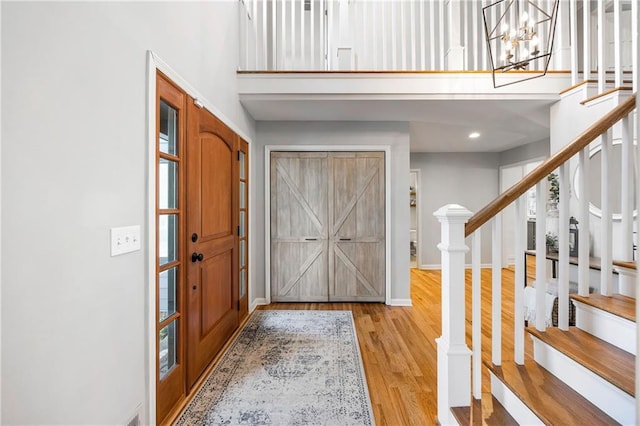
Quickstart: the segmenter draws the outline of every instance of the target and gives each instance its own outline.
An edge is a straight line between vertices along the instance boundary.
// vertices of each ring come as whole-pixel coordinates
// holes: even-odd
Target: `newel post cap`
[[[433,213],[434,216],[437,217],[440,222],[449,221],[454,221],[466,223],[469,218],[474,214],[464,207],[457,204],[449,204],[442,207]]]

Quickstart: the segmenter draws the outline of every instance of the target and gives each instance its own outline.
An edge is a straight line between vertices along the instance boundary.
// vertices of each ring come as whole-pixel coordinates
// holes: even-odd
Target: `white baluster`
[[[407,47],[405,17],[405,1],[400,1],[400,17],[401,39],[401,70],[407,70]]]
[[[631,24],[632,51],[633,87],[633,92],[638,93],[639,88],[640,72],[639,68],[640,64],[640,32],[639,28],[640,16],[640,4],[636,1],[632,1]],[[639,109],[638,106],[639,104],[637,100],[636,114]],[[640,134],[638,131],[636,135]]]
[[[301,35],[300,40],[300,53],[301,63],[304,69],[309,69],[309,64],[306,58],[306,51],[305,46],[306,40],[305,17],[305,13],[304,0],[298,0],[300,4],[300,31]]]
[[[482,369],[481,364],[482,353],[481,312],[482,302],[481,289],[482,285],[481,280],[481,232],[478,228],[472,235],[472,345],[473,357],[472,355],[473,389],[474,398],[481,399],[481,385]]]
[[[419,0],[420,28],[420,70],[422,71],[426,70],[426,55],[427,51],[425,25],[425,15],[424,0]]]
[[[411,40],[410,45],[411,49],[410,60],[410,70],[416,70],[416,37],[415,26],[417,21],[417,17],[415,11],[415,1],[410,1],[410,12],[409,21],[411,26],[410,31],[410,38]]]
[[[569,324],[569,313],[568,309],[569,299],[569,197],[569,166],[567,162],[559,167],[559,224],[558,247],[559,247],[558,258],[558,327],[563,330],[568,330]]]
[[[444,2],[439,2],[439,16],[440,30],[438,35],[439,45],[439,66],[438,70],[442,71],[447,70],[445,63],[445,47],[444,40],[445,42],[444,32],[448,30],[446,22],[445,24]]]
[[[271,12],[272,20],[271,24],[272,46],[271,51],[272,65],[271,70],[277,70],[279,69],[276,55],[278,54],[280,49],[277,48],[277,38],[278,30],[277,32],[278,27],[277,22],[277,0],[273,0],[270,2],[271,6]]]
[[[493,219],[492,224],[492,361],[494,365],[501,365],[501,359],[502,341],[501,337],[502,327],[502,219],[502,213],[498,213]]]
[[[298,55],[296,51],[296,40],[301,36],[296,33],[296,0],[291,0],[291,36],[289,37],[291,40],[291,55],[288,60],[293,63],[295,69],[297,64],[296,58],[297,60]],[[290,63],[289,68],[292,68]]]
[[[471,216],[471,212],[459,205],[447,205],[434,212],[441,224],[442,241],[438,246],[441,252],[442,266],[441,294],[442,306],[442,336],[436,339],[437,347],[437,418],[442,425],[457,424],[451,412],[450,407],[470,406],[470,394],[471,380],[470,363],[471,352],[466,344],[465,335],[465,253],[469,250],[465,245],[464,229],[465,224]]]
[[[577,4],[577,0],[570,0],[570,25],[571,37],[570,35],[571,43],[571,84],[573,85],[577,84],[578,80],[578,36],[577,25],[578,19]]]
[[[621,212],[622,218],[621,222],[622,244],[622,252],[623,260],[630,261],[633,259],[633,192],[633,126],[633,117],[630,114],[622,119],[622,134],[621,157],[622,161],[621,170],[622,175],[621,182]]]
[[[429,5],[429,26],[430,34],[428,48],[429,48],[430,62],[429,70],[436,71],[436,47],[435,16],[435,2],[430,0]]]
[[[598,23],[597,44],[598,52],[597,50],[598,78],[598,93],[600,94],[605,91],[605,30],[605,19],[604,0],[597,0],[597,17]]]
[[[397,5],[395,2],[391,2],[391,55],[392,59],[391,62],[392,70],[397,71],[397,56],[396,49],[397,51],[396,32],[396,9]]]
[[[589,266],[590,260],[590,229],[589,196],[589,148],[588,146],[579,152],[578,162],[579,172],[579,186],[580,190],[579,199],[578,220],[581,231],[579,235],[578,248],[578,295],[585,297],[589,297],[589,278],[590,270]]]
[[[614,81],[615,87],[622,87],[622,54],[621,31],[622,31],[621,24],[621,7],[620,0],[613,0],[614,14]]]
[[[612,220],[611,191],[609,187],[610,179],[611,158],[612,132],[609,128],[601,137],[601,210],[602,214],[601,223],[601,282],[600,286],[601,294],[606,296],[610,296],[612,292],[611,283],[612,285]]]
[[[546,251],[546,213],[547,185],[546,178],[536,184],[536,199],[537,203],[536,212],[536,300],[535,326],[540,331],[545,331],[546,327],[545,316],[546,282],[547,278]]]
[[[379,6],[382,10],[381,18],[382,38],[382,65],[381,69],[385,70],[389,69],[388,65],[387,54],[388,34],[386,22],[387,12],[386,8],[387,3],[383,3]]]
[[[267,44],[267,4],[267,0],[262,0],[262,41],[263,63],[263,70],[269,70],[269,66],[268,62],[269,58],[269,54]]]
[[[527,231],[526,218],[526,207],[527,197],[526,194],[516,199],[515,218],[515,269],[514,292],[514,359],[516,363],[520,365],[524,364],[524,292],[526,272],[524,264],[524,260],[526,245],[526,235]]]
[[[590,79],[591,71],[591,40],[590,36],[591,30],[590,24],[591,20],[590,9],[591,0],[583,0],[583,80],[586,81]]]
[[[328,70],[327,59],[327,47],[326,40],[327,42],[325,31],[325,24],[327,20],[326,11],[326,7],[324,3],[324,0],[320,0],[319,11],[320,14],[319,25],[320,26],[319,31],[320,38],[319,42],[322,46],[321,51],[321,61],[322,65],[321,69]]]

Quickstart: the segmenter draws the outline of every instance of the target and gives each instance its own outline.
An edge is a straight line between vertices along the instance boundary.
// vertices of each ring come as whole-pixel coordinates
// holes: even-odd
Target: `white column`
[[[612,130],[608,129],[601,137],[601,210],[602,214],[601,223],[601,276],[600,291],[602,295],[610,296],[612,292],[611,283],[612,285],[612,217],[611,192],[609,188],[611,163]]]
[[[460,24],[462,15],[461,2],[458,0],[449,0],[447,3],[447,22],[445,30],[449,34],[448,43],[446,54],[446,70],[456,70],[454,71],[464,70],[464,47],[462,44],[462,29]]]
[[[472,361],[473,365],[473,395],[475,399],[481,399],[482,353],[481,312],[482,303],[481,292],[482,283],[481,282],[481,232],[479,228],[472,235],[472,345],[473,357]]]
[[[471,379],[470,362],[471,352],[465,343],[465,254],[468,250],[465,244],[465,224],[472,215],[470,211],[459,205],[451,204],[442,207],[434,213],[441,224],[441,242],[438,246],[441,252],[442,270],[441,290],[442,296],[442,336],[436,339],[437,347],[437,392],[438,396],[437,415],[439,422],[444,425],[457,425],[449,408],[453,407],[470,406],[471,394]]]
[[[589,281],[590,243],[590,231],[589,192],[589,180],[587,177],[589,173],[589,148],[588,146],[579,152],[579,188],[580,192],[578,202],[579,202],[578,217],[579,226],[578,257],[578,292],[580,296],[589,297]]]
[[[492,224],[492,361],[494,365],[501,365],[501,359],[502,341],[501,337],[502,327],[502,278],[501,274],[502,268],[502,213],[498,213],[493,219]]]

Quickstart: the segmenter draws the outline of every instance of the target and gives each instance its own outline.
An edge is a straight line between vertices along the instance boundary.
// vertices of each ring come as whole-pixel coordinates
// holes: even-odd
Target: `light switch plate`
[[[135,251],[140,250],[141,246],[140,238],[141,238],[140,228],[139,224],[134,226],[121,227],[115,228],[111,228],[111,257]]]

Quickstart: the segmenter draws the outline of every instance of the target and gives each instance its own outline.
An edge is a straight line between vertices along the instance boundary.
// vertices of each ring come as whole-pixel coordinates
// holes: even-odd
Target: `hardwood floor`
[[[436,423],[436,339],[441,333],[441,312],[440,271],[425,271],[411,269],[411,285],[412,307],[391,307],[375,303],[275,303],[259,309],[294,309],[351,310],[354,316],[375,418],[377,425],[432,425]],[[502,321],[503,331],[503,360],[513,360],[513,271],[505,268],[502,273],[503,281],[502,301],[503,307]],[[482,273],[483,290],[482,299],[483,360],[490,360],[491,336],[491,269],[484,269]],[[491,399],[488,374],[485,370],[483,381],[483,418],[491,418]],[[468,343],[471,347],[471,327],[469,321],[471,313],[470,270],[467,274],[467,299],[466,310]],[[531,353],[530,339],[525,339],[527,354]]]

